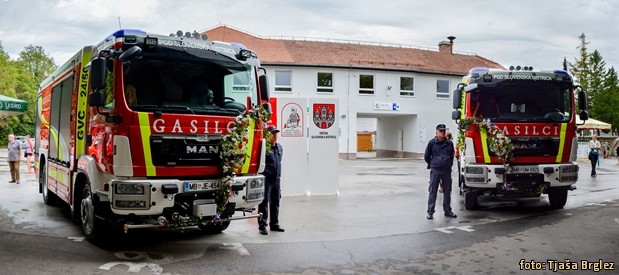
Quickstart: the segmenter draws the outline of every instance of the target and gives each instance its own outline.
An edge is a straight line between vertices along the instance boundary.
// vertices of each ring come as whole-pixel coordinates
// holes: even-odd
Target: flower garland
[[[489,119],[484,119],[476,117],[468,118],[460,120],[460,131],[458,143],[458,147],[461,152],[464,148],[464,132],[468,125],[476,125],[480,131],[483,131],[488,134],[488,145],[491,152],[492,152],[506,165],[513,160],[513,153],[514,147],[511,141],[499,127],[492,123],[491,123]]]
[[[220,187],[215,193],[215,198],[217,205],[217,214],[213,217],[212,221],[217,221],[221,219],[220,215],[224,212],[230,197],[232,196],[231,189],[237,170],[241,168],[244,162],[246,157],[245,153],[248,142],[248,135],[252,125],[266,124],[270,119],[271,115],[270,111],[260,105],[258,105],[236,117],[235,125],[228,134],[224,136],[220,144],[221,148],[220,156],[221,160],[222,179],[222,183]],[[263,127],[263,135],[267,130]],[[266,142],[268,151],[270,145]]]

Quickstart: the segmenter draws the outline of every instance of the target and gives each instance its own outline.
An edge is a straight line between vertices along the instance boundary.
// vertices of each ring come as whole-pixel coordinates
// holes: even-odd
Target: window
[[[286,92],[291,92],[292,90],[292,71],[275,71],[275,91]]]
[[[56,130],[58,134],[56,142],[50,142],[49,153],[49,158],[63,163],[68,167],[71,158],[63,148],[68,148],[71,143],[71,119],[73,86],[74,82],[74,76],[72,75],[52,88],[51,102],[50,107],[50,129],[52,128]]]
[[[447,80],[437,80],[437,98],[447,99],[450,98],[449,83],[449,81]]]
[[[400,80],[400,95],[403,96],[414,96],[414,78],[412,77],[401,77]]]
[[[232,90],[235,92],[245,92],[249,91],[249,76],[247,72],[241,72],[233,74],[233,83]]]
[[[332,73],[318,72],[317,75],[317,92],[332,93],[333,93],[333,88],[332,83],[333,75]]]
[[[361,74],[359,78],[359,94],[364,94],[373,95],[374,93],[374,76],[372,75],[365,75]]]

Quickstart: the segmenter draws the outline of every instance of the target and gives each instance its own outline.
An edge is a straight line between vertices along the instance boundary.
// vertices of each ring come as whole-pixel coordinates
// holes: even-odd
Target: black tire
[[[552,209],[559,209],[564,207],[566,203],[568,190],[567,188],[550,188],[549,192],[548,193],[548,198]]]
[[[82,198],[80,204],[80,215],[82,227],[84,233],[87,239],[91,242],[95,243],[101,239],[101,232],[103,232],[103,224],[96,216],[98,213],[97,205],[92,194],[90,184],[86,183],[82,191]]]
[[[216,222],[204,224],[199,224],[198,226],[202,231],[203,233],[208,234],[218,234],[222,232],[226,229],[227,229],[230,223],[230,221],[226,221],[222,222]]]
[[[48,181],[47,170],[47,166],[45,162],[43,162],[41,167],[39,170],[39,183],[41,187],[42,194],[43,200],[46,205],[55,206],[59,204],[60,200],[60,198],[54,193],[49,190]]]
[[[474,210],[478,209],[478,201],[479,193],[475,191],[466,191],[468,192],[464,192],[464,199],[465,209],[468,210]]]
[[[458,184],[459,190],[459,194],[462,195],[464,194],[465,185],[464,182],[464,176],[461,174],[459,174],[459,179]]]

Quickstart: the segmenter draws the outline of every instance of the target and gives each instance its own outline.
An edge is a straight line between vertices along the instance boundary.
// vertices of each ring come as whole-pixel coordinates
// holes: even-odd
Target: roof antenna
[[[118,21],[119,29],[122,29],[121,25],[121,21],[119,15],[118,17]]]
[[[449,43],[453,45],[453,40],[457,39],[456,38],[455,36],[448,36],[447,39],[451,42]]]

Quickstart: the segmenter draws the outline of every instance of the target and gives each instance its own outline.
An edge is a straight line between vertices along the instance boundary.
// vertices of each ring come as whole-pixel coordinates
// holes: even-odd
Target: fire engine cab
[[[578,178],[576,120],[575,94],[577,93],[580,119],[584,121],[588,118],[586,107],[586,93],[578,86],[574,85],[572,76],[562,70],[534,70],[528,67],[506,70],[482,68],[472,68],[454,92],[453,112],[452,117],[459,124],[458,157],[458,174],[460,193],[464,195],[465,208],[469,210],[478,208],[478,196],[483,195],[492,195],[522,197],[535,197],[547,192],[551,208],[562,208],[566,203],[568,191],[573,189]]]
[[[115,32],[96,45],[85,46],[56,71],[41,83],[37,100],[36,153],[40,190],[47,204],[67,204],[75,218],[80,219],[84,233],[92,241],[106,233],[110,225],[122,225],[125,231],[137,228],[198,226],[206,232],[217,233],[226,229],[231,220],[259,217],[249,212],[263,200],[264,178],[260,173],[264,168],[265,146],[262,123],[252,123],[248,130],[244,164],[236,172],[226,205],[218,206],[216,193],[222,186],[221,140],[236,126],[236,117],[258,106],[268,106],[268,81],[255,53],[240,44],[211,41],[204,35],[179,32],[168,36],[148,33],[141,30],[122,29]],[[235,211],[240,211],[243,215],[234,217]]]

